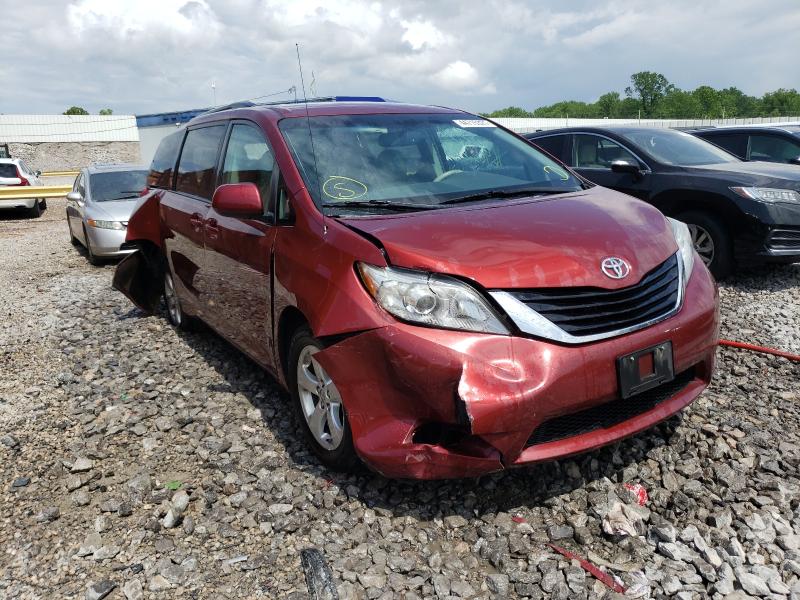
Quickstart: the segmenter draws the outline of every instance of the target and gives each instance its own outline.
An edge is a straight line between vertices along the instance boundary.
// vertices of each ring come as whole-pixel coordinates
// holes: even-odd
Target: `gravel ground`
[[[721,348],[715,382],[681,417],[620,444],[578,458],[465,481],[423,483],[388,481],[368,473],[346,476],[325,471],[305,451],[285,398],[269,377],[210,331],[177,334],[161,316],[145,317],[110,287],[114,265],[93,269],[67,239],[63,202],[54,201],[39,221],[0,214],[0,369],[0,598],[307,598],[300,551],[313,546],[324,553],[340,598],[599,598],[617,595],[546,545],[550,540],[618,576],[632,597],[723,598],[800,598],[800,409],[800,366],[778,358]],[[722,288],[723,336],[800,351],[800,265],[768,269],[732,280]],[[643,485],[650,496],[642,507],[625,484]],[[604,533],[603,523],[616,531],[629,530],[627,536]]]

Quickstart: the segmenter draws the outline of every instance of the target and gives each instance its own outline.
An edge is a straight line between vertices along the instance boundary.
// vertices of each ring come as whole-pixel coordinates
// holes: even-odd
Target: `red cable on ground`
[[[719,345],[754,351],[757,352],[769,354],[785,358],[792,361],[800,362],[800,355],[797,355],[771,348],[759,346],[741,342],[721,339],[719,341]]]
[[[615,592],[623,594],[626,592],[626,588],[619,584],[612,575],[602,570],[587,560],[563,548],[552,543],[548,543],[547,545],[570,560],[577,560],[582,568]]]

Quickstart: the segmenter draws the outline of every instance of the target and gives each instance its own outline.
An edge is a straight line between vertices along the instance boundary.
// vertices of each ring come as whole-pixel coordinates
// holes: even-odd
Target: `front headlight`
[[[357,262],[358,271],[368,292],[384,310],[401,320],[441,328],[506,335],[510,333],[491,306],[478,291],[454,278],[420,271],[376,266]]]
[[[688,282],[694,265],[694,250],[693,243],[688,226],[683,222],[667,217],[672,229],[673,235],[678,246],[681,260],[683,264],[684,280],[684,285]]]
[[[794,190],[775,188],[743,187],[730,187],[731,190],[742,197],[767,203],[781,202],[788,203],[800,203],[800,193]]]
[[[91,219],[87,219],[87,224],[92,227],[105,229],[120,230],[125,230],[125,226],[121,222],[115,221],[108,221]]]

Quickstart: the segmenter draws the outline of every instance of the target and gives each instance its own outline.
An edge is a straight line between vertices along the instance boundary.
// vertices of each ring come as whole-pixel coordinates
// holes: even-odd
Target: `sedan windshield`
[[[525,142],[484,119],[461,114],[368,114],[283,119],[279,124],[312,197],[319,207],[337,210],[409,210],[435,207],[439,205],[521,196],[569,192],[582,189],[582,183],[564,168]]]
[[[653,129],[648,131],[638,130],[620,132],[620,135],[639,147],[659,161],[666,164],[677,166],[696,166],[734,162],[741,162],[739,159],[711,143],[686,133],[669,129]]]
[[[91,174],[90,181],[91,200],[97,202],[131,199],[138,198],[146,186],[147,171],[143,170],[119,171]]]

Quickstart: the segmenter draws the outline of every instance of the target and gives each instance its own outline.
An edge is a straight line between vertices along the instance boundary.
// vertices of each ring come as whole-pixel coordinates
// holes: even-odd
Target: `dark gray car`
[[[116,164],[114,165],[95,165],[82,169],[75,181],[73,189],[67,196],[67,220],[71,241],[75,245],[81,244],[86,247],[89,260],[92,264],[98,264],[104,258],[118,257],[128,254],[131,250],[121,250],[120,246],[125,241],[128,220],[146,186],[147,169],[136,165]]]

